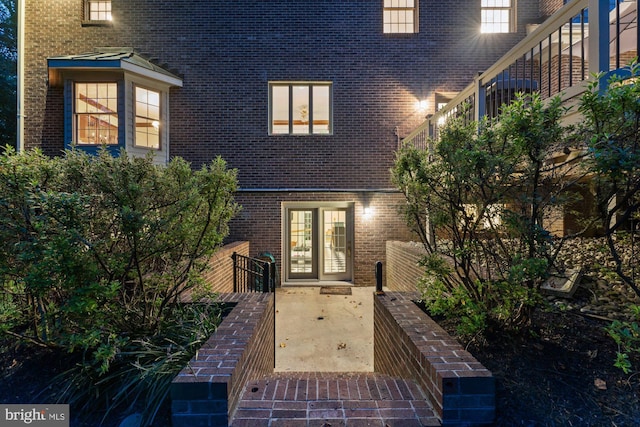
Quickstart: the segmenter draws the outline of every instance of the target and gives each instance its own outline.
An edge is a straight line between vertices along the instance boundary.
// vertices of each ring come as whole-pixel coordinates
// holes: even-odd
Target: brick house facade
[[[136,154],[149,150],[138,142],[140,122],[160,130],[155,151],[162,162],[173,156],[182,156],[196,168],[220,155],[238,172],[240,188],[237,198],[244,209],[233,222],[229,240],[249,240],[253,256],[266,250],[277,257],[282,281],[344,280],[357,285],[373,285],[375,261],[384,260],[386,240],[408,241],[412,236],[396,209],[404,200],[391,186],[389,172],[399,140],[436,109],[435,105],[461,89],[526,35],[526,25],[538,23],[564,2],[559,1],[513,0],[515,31],[503,34],[480,34],[481,0],[416,1],[415,34],[387,34],[383,27],[384,0],[351,1],[285,0],[262,2],[111,0],[111,20],[92,19],[87,10],[99,3],[86,0],[25,0],[25,148],[39,147],[48,155],[58,155],[78,134],[84,115],[73,108],[86,99],[77,94],[107,80],[117,86],[117,118],[102,110],[99,121],[118,123],[117,144]],[[138,91],[158,94],[161,99],[157,119],[139,114]],[[288,118],[274,106],[279,93],[289,93]],[[295,104],[297,90],[305,91],[305,105]],[[84,132],[96,123],[91,117]],[[296,125],[310,130],[296,133]],[[150,111],[155,104],[146,101]]]

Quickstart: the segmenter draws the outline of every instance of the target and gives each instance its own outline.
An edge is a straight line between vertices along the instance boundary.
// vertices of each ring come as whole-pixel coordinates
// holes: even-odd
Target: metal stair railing
[[[233,291],[237,293],[264,292],[264,293],[273,292],[275,289],[275,263],[256,258],[245,256],[234,252],[231,257],[233,260]]]

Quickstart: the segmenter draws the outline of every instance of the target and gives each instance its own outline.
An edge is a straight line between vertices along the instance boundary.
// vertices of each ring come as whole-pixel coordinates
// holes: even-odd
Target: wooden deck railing
[[[559,95],[568,106],[574,103],[585,90],[587,82],[599,73],[615,72],[637,57],[637,43],[638,37],[637,0],[573,0],[533,30],[499,60],[482,73],[443,108],[430,117],[410,134],[402,140],[402,144],[410,144],[426,150],[429,138],[437,138],[438,128],[451,116],[463,116],[466,121],[477,120],[484,116],[495,117],[499,114],[501,107],[512,102],[518,92],[532,93],[537,91],[544,100]],[[575,108],[570,114],[576,115]]]

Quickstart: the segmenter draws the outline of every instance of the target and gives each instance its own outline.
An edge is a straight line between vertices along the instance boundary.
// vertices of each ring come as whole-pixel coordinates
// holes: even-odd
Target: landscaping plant
[[[597,75],[581,99],[580,110],[584,118],[582,133],[589,156],[584,168],[590,173],[596,202],[598,223],[604,236],[619,279],[640,297],[640,287],[637,280],[638,257],[634,255],[637,237],[635,229],[640,221],[640,105],[640,81],[640,64],[633,62],[621,73],[610,76],[603,74]],[[637,305],[632,308],[636,319],[627,322],[615,321],[607,328],[607,332],[617,342],[619,349],[615,365],[627,373],[632,367],[630,356],[640,354],[640,327],[638,321],[640,312]],[[625,259],[623,247],[630,245],[632,249],[631,256]]]
[[[567,190],[576,182],[576,163],[564,161],[548,162],[554,153],[562,153],[569,143],[568,130],[559,123],[564,111],[558,98],[545,104],[538,95],[519,95],[510,106],[504,106],[498,120],[465,123],[461,118],[451,117],[439,131],[439,139],[431,141],[429,151],[404,145],[399,152],[392,173],[393,181],[406,197],[405,214],[409,225],[417,232],[426,251],[423,263],[427,272],[422,284],[423,300],[432,314],[442,314],[459,319],[460,332],[468,336],[489,328],[518,330],[527,325],[532,308],[540,301],[539,288],[553,267],[553,262],[561,245],[553,241],[550,231],[554,212],[573,201]]]
[[[184,292],[202,292],[202,274],[209,259],[228,233],[228,223],[237,210],[233,197],[236,186],[236,175],[220,157],[195,172],[183,159],[175,158],[166,166],[156,166],[151,158],[130,157],[123,151],[115,158],[104,149],[95,157],[78,150],[67,150],[62,157],[49,158],[34,150],[19,154],[8,148],[0,158],[0,277],[4,297],[2,332],[20,341],[67,351],[77,358],[90,383],[75,384],[75,389],[87,389],[98,399],[111,404],[116,392],[129,399],[133,396],[127,391],[114,392],[110,387],[101,388],[106,378],[120,376],[115,369],[132,369],[130,362],[145,359],[138,355],[158,346],[166,359],[173,360],[172,353],[178,349],[193,348],[194,339],[212,330],[208,322],[189,320],[179,302]],[[201,311],[191,313],[199,320],[202,316]],[[122,379],[131,374],[122,372]]]
[[[628,321],[614,320],[606,329],[607,333],[611,336],[618,346],[618,350],[616,354],[616,359],[614,365],[627,373],[631,372],[633,366],[630,359],[630,355],[636,356],[640,355],[640,306],[634,305],[632,309],[634,316],[633,321]]]
[[[621,256],[623,246],[632,244],[635,236],[631,233],[640,221],[640,105],[640,83],[638,79],[640,75],[640,65],[635,62],[626,68],[627,74],[608,76],[602,74],[596,77],[582,97],[579,109],[584,118],[581,130],[588,154],[585,166],[592,178],[593,191],[595,195],[599,224],[605,237],[611,255],[615,263],[615,270],[621,280],[640,297],[640,289],[636,277],[637,260],[626,260]]]

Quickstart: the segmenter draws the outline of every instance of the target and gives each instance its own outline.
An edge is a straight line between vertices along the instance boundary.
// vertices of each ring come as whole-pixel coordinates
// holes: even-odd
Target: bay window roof
[[[63,82],[62,72],[66,70],[111,71],[122,71],[139,75],[143,77],[164,83],[170,86],[182,87],[182,79],[174,74],[156,65],[134,52],[132,48],[123,47],[117,48],[111,47],[107,48],[98,48],[93,52],[51,57],[47,58],[49,73],[49,84],[53,86],[61,86]]]

